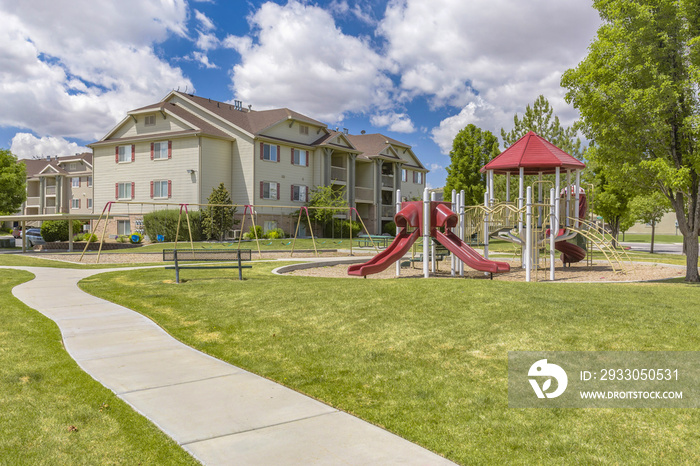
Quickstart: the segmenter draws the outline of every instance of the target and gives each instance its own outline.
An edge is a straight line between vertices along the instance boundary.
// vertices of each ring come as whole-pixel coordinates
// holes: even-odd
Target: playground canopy
[[[522,167],[525,175],[544,174],[554,174],[557,167],[561,170],[582,170],[586,165],[535,133],[531,131],[516,142],[480,169],[482,173],[492,171],[497,174],[518,174]]]

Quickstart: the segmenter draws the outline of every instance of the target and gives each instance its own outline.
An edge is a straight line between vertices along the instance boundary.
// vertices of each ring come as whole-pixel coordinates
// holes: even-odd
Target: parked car
[[[41,229],[37,228],[29,228],[26,232],[26,239],[28,247],[33,247],[39,245],[46,244],[41,234]]]

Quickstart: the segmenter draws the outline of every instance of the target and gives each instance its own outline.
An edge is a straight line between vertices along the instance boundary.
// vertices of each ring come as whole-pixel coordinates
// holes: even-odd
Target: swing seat
[[[281,244],[284,246],[287,246],[291,244],[292,243],[291,241],[286,243],[282,242]]]

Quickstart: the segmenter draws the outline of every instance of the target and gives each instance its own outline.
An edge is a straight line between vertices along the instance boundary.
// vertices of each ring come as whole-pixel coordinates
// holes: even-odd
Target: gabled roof
[[[91,166],[92,158],[92,153],[87,153],[76,154],[71,156],[55,157],[57,156],[52,157],[48,160],[44,158],[36,159],[23,159],[19,161],[24,163],[26,167],[26,176],[29,178],[36,177],[42,175],[52,175],[59,174],[66,175],[71,174],[59,165],[63,163],[78,161],[82,160],[86,162]]]
[[[396,155],[381,154],[388,148],[392,148],[390,150],[396,154],[395,150],[392,146],[402,147],[410,151],[417,165],[410,165],[414,168],[424,169],[420,161],[413,154],[410,146],[406,144],[388,137],[379,133],[355,135],[347,135],[348,140],[359,150],[362,152],[362,156],[368,158],[383,157],[401,159]]]
[[[524,168],[524,172],[529,175],[541,172],[545,174],[555,173],[556,166],[564,170],[584,169],[586,165],[535,133],[530,131],[503,152],[481,168],[481,172],[492,170],[498,174],[510,173],[515,174],[519,173],[520,166]]]

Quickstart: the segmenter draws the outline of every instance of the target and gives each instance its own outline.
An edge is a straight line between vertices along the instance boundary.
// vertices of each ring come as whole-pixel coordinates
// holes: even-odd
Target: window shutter
[[[276,162],[278,162],[279,164],[281,157],[281,149],[279,145],[277,147],[277,158]]]
[[[82,177],[78,177],[79,181],[79,187],[82,187]]]
[[[168,141],[168,159],[171,159],[172,157],[172,141]]]
[[[119,146],[116,146],[115,149],[115,163],[118,163],[119,161]]]
[[[308,202],[309,200],[309,189],[307,185],[305,188],[305,202]]]
[[[78,209],[82,208],[81,207],[81,199],[78,199]]]
[[[154,145],[153,141],[150,145],[150,159],[153,160],[154,160]]]
[[[135,145],[132,145],[131,148],[131,161],[134,162],[135,160]]]
[[[260,159],[263,160],[264,156],[264,143],[261,142],[260,145]],[[262,195],[261,196],[262,198]]]
[[[131,199],[134,199],[135,197],[135,182],[131,182]]]
[[[264,193],[264,188],[262,180],[260,183],[260,197],[262,200]]]
[[[294,155],[295,149],[293,148],[291,148],[291,164],[294,165]]]
[[[168,197],[169,199],[172,195],[172,181],[170,180],[168,180]]]
[[[306,165],[308,168],[309,164],[309,152],[308,150],[304,152],[306,152]]]
[[[277,200],[281,199],[280,198],[280,183],[277,183]]]
[[[294,196],[293,198],[294,190],[294,185],[291,185],[291,189],[290,200],[294,201]]]
[[[119,183],[115,183],[115,199],[118,199],[119,197]]]
[[[154,198],[154,181],[151,181],[150,184],[150,197],[153,198]]]

